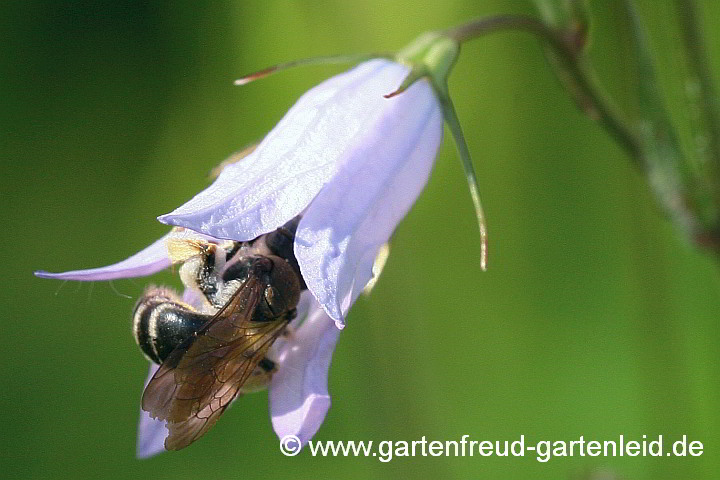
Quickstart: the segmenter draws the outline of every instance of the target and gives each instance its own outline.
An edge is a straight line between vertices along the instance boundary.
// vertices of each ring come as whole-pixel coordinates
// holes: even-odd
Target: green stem
[[[683,39],[688,57],[691,73],[696,79],[698,83],[701,103],[700,107],[705,125],[705,133],[708,137],[711,160],[716,166],[720,166],[720,121],[717,108],[717,98],[707,60],[707,54],[705,50],[704,40],[700,26],[696,3],[692,0],[676,0],[677,11],[679,16]]]
[[[562,35],[560,31],[552,28],[536,18],[523,15],[512,15],[508,14],[474,20],[446,31],[446,35],[460,43],[499,31],[512,30],[521,30],[531,33],[545,42],[556,52],[582,94],[586,111],[589,111],[630,155],[633,160],[641,165],[641,144],[637,136],[606,97],[602,94],[594,76],[579,56],[580,52],[576,43]]]
[[[471,196],[475,210],[480,233],[481,247],[481,254],[480,265],[482,270],[487,270],[488,253],[487,226],[483,209],[480,198],[479,189],[476,176],[467,144],[453,103],[449,95],[436,89],[443,111],[445,120],[454,138],[459,155],[461,159],[468,183]]]

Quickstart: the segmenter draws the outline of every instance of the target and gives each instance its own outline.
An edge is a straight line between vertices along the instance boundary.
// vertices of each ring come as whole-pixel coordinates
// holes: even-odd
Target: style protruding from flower
[[[159,221],[175,227],[169,234],[121,263],[102,268],[59,273],[35,272],[40,277],[88,281],[147,276],[172,265],[167,242],[194,236],[217,243],[223,240],[250,241],[281,226],[300,214],[293,249],[308,291],[303,293],[298,318],[291,324],[293,335],[277,340],[271,351],[277,367],[269,386],[270,408],[273,426],[278,436],[297,435],[303,445],[318,431],[330,406],[327,380],[331,357],[351,306],[373,278],[373,268],[379,253],[383,264],[389,240],[399,222],[405,217],[428,181],[443,135],[444,120],[448,122],[467,172],[481,228],[482,264],[485,268],[486,250],[485,225],[469,154],[447,91],[447,78],[459,51],[458,43],[443,34],[433,33],[422,37],[397,55],[335,57],[287,64],[267,69],[237,81],[241,84],[295,64],[366,59],[351,70],[335,76],[306,92],[259,144],[226,164],[214,182],[206,189]],[[138,456],[145,457],[161,451],[166,434],[165,424],[141,412],[138,436]],[[196,300],[188,288],[182,299],[191,306]],[[157,367],[151,366],[149,380]]]

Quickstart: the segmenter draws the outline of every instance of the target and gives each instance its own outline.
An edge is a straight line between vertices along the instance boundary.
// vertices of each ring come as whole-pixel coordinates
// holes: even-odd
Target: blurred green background
[[[65,2],[5,1],[0,9],[0,149],[5,246],[2,255],[3,340],[0,352],[0,476],[7,478],[343,478],[515,478],[582,479],[608,471],[624,479],[715,479],[720,471],[720,329],[717,321],[720,287],[718,262],[690,246],[663,217],[643,178],[607,134],[577,110],[552,74],[535,39],[523,33],[503,33],[466,44],[449,84],[475,160],[491,233],[490,271],[480,272],[476,226],[461,167],[447,134],[429,185],[395,236],[388,265],[372,296],[357,301],[334,356],[329,380],[334,403],[316,440],[459,440],[465,433],[477,440],[556,440],[636,438],[661,434],[673,440],[684,434],[705,444],[705,455],[695,458],[555,458],[541,464],[532,457],[398,458],[387,464],[372,458],[313,458],[307,449],[295,458],[282,457],[270,423],[265,392],[243,398],[204,439],[179,453],[167,453],[146,461],[135,460],[135,431],[146,364],[130,335],[130,311],[147,282],[178,284],[167,272],[153,278],[84,284],[36,279],[33,269],[57,271],[105,265],[129,256],[167,231],[154,217],[178,206],[208,184],[207,172],[231,153],[264,135],[306,89],[344,68],[327,66],[297,69],[239,88],[231,84],[237,76],[274,63],[307,56],[398,49],[425,30],[449,27],[476,16],[504,12],[535,14],[530,0],[243,2]],[[627,24],[617,1],[592,1],[591,54],[603,83],[623,107],[632,105]],[[676,19],[670,1],[637,1],[650,33],[674,121],[689,121],[682,107],[682,81],[676,75]],[[714,72],[720,71],[720,4],[709,0],[701,2]]]

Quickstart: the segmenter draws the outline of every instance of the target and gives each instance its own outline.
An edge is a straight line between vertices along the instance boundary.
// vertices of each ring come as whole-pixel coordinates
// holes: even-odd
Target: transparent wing
[[[168,435],[164,446],[169,450],[179,450],[189,445],[210,429],[236,396],[274,341],[282,332],[287,323],[285,318],[264,322],[256,322],[251,319],[263,292],[263,286],[249,278],[228,303],[194,335],[172,352],[150,381],[143,394],[142,408],[154,418],[167,421]]]

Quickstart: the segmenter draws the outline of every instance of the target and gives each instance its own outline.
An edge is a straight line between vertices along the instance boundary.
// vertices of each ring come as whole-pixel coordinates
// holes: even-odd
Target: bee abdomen
[[[137,302],[133,315],[133,332],[137,343],[147,358],[158,364],[162,364],[170,353],[178,346],[200,329],[211,317],[198,312],[189,305],[181,301],[174,292],[164,289],[151,289]]]

